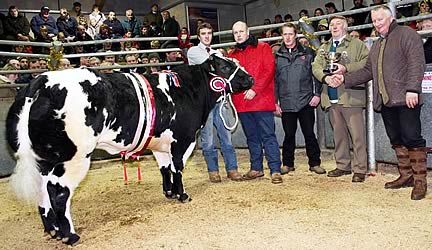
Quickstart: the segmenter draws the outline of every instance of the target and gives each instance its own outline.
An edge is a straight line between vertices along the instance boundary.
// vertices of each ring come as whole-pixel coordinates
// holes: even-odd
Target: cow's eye
[[[222,71],[226,72],[230,71],[230,67],[226,66],[223,66],[222,69]]]

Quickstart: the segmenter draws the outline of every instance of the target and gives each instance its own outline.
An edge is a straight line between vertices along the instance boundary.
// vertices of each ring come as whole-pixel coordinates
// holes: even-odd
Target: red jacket
[[[249,45],[243,50],[236,48],[229,54],[229,57],[237,59],[249,74],[254,77],[255,82],[252,88],[256,93],[256,96],[251,100],[244,100],[244,92],[232,94],[233,102],[238,112],[269,111],[275,111],[274,83],[275,63],[271,47],[266,43],[258,42],[256,46],[252,45]]]

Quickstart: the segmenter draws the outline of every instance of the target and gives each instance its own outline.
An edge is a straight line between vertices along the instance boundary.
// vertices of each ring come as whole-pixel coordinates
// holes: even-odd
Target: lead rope
[[[240,68],[238,65],[236,69],[230,76],[229,79],[225,80],[228,85],[230,91],[231,92],[227,94],[225,88],[223,90],[223,95],[217,100],[219,101],[220,99],[221,104],[219,108],[219,115],[226,129],[232,131],[237,127],[238,123],[239,120],[237,111],[234,105],[233,106],[232,98],[230,93],[232,93],[232,88],[231,81]],[[235,120],[234,124],[233,126],[229,126],[226,121],[223,115],[222,114],[223,105],[228,104],[227,106],[231,105],[233,112]]]
[[[221,96],[221,104],[219,108],[219,115],[222,120],[223,123],[225,128],[228,130],[232,131],[237,127],[239,118],[238,119],[238,114],[236,109],[234,105],[233,106],[232,98],[230,94],[226,94],[225,90],[223,96]],[[223,115],[222,116],[222,111],[223,107],[225,104],[231,105],[231,107],[232,107],[235,120],[234,125],[230,127],[227,123]]]

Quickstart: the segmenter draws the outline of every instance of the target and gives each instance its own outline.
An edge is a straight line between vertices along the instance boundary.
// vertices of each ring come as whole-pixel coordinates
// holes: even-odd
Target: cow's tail
[[[17,197],[31,204],[36,204],[39,199],[41,188],[41,183],[42,179],[39,170],[37,161],[38,157],[34,152],[32,148],[32,143],[29,136],[29,125],[30,110],[35,98],[18,95],[16,101],[11,107],[8,114],[6,125],[7,140],[13,151],[15,151],[15,157],[17,161],[16,167],[10,179],[10,183],[15,192]]]

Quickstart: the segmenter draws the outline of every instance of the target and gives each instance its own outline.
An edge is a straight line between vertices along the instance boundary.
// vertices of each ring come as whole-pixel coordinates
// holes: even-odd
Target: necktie
[[[328,88],[328,92],[329,98],[331,103],[338,103],[338,93],[337,88],[329,87]],[[336,53],[336,49],[338,45],[341,42],[337,41],[334,41],[330,49],[330,53]]]
[[[210,53],[210,48],[206,47],[207,54],[208,53]]]

